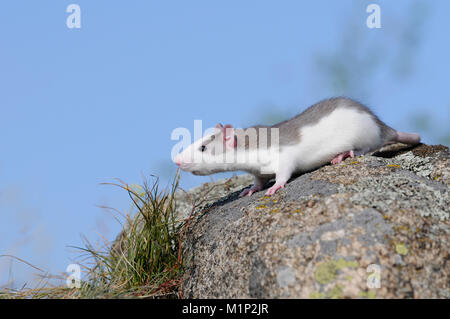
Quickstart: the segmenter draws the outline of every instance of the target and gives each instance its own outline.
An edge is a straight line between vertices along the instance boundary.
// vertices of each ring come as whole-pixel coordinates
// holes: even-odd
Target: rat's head
[[[180,153],[174,157],[174,161],[182,170],[193,173],[195,175],[208,175],[229,170],[228,169],[229,163],[227,165],[225,153],[236,148],[237,144],[234,128],[230,125],[217,124],[214,130],[214,133],[207,135],[199,139],[190,145]]]

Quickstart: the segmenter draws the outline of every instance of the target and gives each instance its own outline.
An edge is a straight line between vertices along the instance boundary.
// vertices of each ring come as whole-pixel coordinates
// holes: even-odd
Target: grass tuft
[[[152,184],[144,181],[143,185],[129,185],[120,180],[116,183],[103,183],[118,187],[126,191],[131,199],[134,210],[138,216],[133,216],[132,212],[126,215],[126,226],[114,244],[107,243],[103,249],[95,248],[84,238],[85,247],[74,247],[82,252],[83,264],[88,260],[91,266],[82,265],[85,275],[79,288],[51,287],[18,291],[6,290],[0,291],[0,298],[131,298],[176,298],[181,297],[180,285],[183,268],[182,241],[188,222],[181,222],[176,219],[176,205],[174,196],[179,184],[179,174],[177,174],[169,189],[161,190],[159,186],[159,179],[153,176]]]

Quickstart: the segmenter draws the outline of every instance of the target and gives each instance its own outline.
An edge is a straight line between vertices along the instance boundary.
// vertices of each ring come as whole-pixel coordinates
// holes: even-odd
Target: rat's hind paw
[[[336,164],[340,163],[347,158],[350,157],[352,158],[355,157],[353,150],[349,151],[347,151],[337,155],[336,157],[331,160],[331,164]]]

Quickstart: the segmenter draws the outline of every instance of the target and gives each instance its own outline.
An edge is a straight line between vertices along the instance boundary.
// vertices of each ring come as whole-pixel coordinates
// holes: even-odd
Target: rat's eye
[[[204,145],[202,145],[200,149],[201,152],[204,152],[206,150],[206,146]]]

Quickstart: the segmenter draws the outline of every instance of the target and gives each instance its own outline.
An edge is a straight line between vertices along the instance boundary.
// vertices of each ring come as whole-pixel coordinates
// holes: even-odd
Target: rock
[[[406,148],[402,145],[395,145],[370,155],[349,159],[338,165],[328,165],[291,180],[286,187],[271,197],[265,197],[263,192],[258,192],[251,197],[239,198],[238,193],[252,182],[247,175],[235,177],[230,183],[234,186],[226,188],[227,181],[219,181],[216,194],[225,195],[219,200],[213,196],[194,212],[184,245],[186,268],[182,288],[184,296],[188,298],[449,298],[449,236],[450,232],[449,217],[450,153],[448,147],[427,145]],[[215,184],[210,184],[197,189],[194,197],[200,198],[203,192]],[[180,200],[180,207],[184,207],[184,217],[189,210]]]

